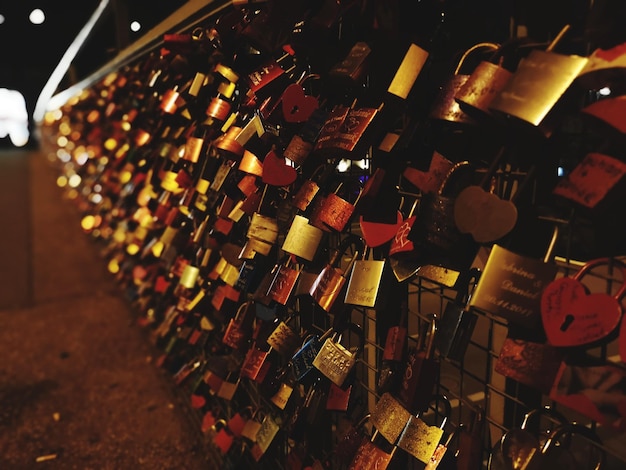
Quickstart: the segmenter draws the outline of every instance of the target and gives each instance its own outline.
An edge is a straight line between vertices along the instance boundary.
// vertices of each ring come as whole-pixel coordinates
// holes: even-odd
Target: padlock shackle
[[[438,196],[442,196],[448,183],[450,179],[455,173],[461,169],[470,167],[471,163],[467,160],[463,160],[454,164],[449,170],[443,179],[438,189],[437,194]]]
[[[425,357],[427,359],[433,359],[433,353],[435,349],[435,337],[437,332],[438,326],[438,320],[435,314],[432,314],[430,322],[428,335],[424,337],[425,341],[424,345]]]
[[[441,424],[438,426],[440,429],[444,429],[452,413],[452,406],[449,400],[446,395],[442,393],[439,393],[432,396],[431,403],[435,402],[436,405],[433,409],[435,415],[442,415],[443,417]],[[443,403],[443,413],[441,413],[439,406]]]
[[[345,254],[352,244],[356,245],[358,249],[355,251],[358,253],[364,251],[365,244],[362,238],[354,234],[349,234],[345,239],[341,241],[335,250],[329,261],[329,265],[336,267],[338,267],[341,256]]]
[[[540,408],[536,408],[529,411],[525,414],[522,422],[519,429],[526,430],[527,427],[531,418],[535,416],[543,414],[547,416],[554,422],[560,425],[564,424],[568,422],[567,418],[553,407],[549,405],[546,405]]]
[[[550,43],[547,47],[545,51],[548,52],[552,52],[557,45],[562,39],[572,26],[570,24],[566,24],[560,31],[557,35]]]
[[[249,311],[249,309],[250,305],[254,302],[251,300],[246,300],[239,306],[233,318],[235,320],[233,321],[238,321],[240,317],[240,315],[244,318]]]
[[[476,44],[465,51],[461,57],[454,71],[454,75],[458,75],[465,61],[469,55],[473,52],[481,49],[485,49],[494,51],[500,48],[499,44],[488,42],[482,42]]]
[[[541,448],[541,455],[547,455],[557,443],[562,444],[563,437],[569,438],[573,435],[577,434],[589,441],[590,445],[597,447],[599,452],[598,457],[598,461],[594,470],[599,470],[603,468],[606,455],[605,454],[604,450],[599,447],[601,444],[600,438],[589,428],[581,424],[575,423],[566,423],[559,426],[552,431],[550,435]]]
[[[347,331],[351,331],[354,333],[356,333],[359,338],[359,345],[358,350],[353,354],[356,356],[361,353],[364,349],[366,340],[364,331],[361,325],[352,321],[348,321],[333,329],[338,337],[332,336],[336,338],[335,342],[339,342],[344,338],[343,333]]]
[[[617,258],[611,257],[605,257],[601,258],[597,258],[588,262],[574,275],[573,279],[579,281],[587,273],[594,268],[599,266],[606,265],[610,268],[616,268],[621,271],[623,283],[619,290],[614,296],[615,300],[620,300],[626,292],[626,264]]]

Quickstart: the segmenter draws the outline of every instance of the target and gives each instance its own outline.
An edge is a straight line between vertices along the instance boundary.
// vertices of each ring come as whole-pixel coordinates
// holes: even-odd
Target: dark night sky
[[[100,0],[22,0],[0,3],[0,12],[6,19],[0,26],[0,86],[19,90],[26,96],[28,108],[32,111],[38,95],[66,50],[100,3]],[[73,62],[72,70],[76,79],[84,78],[114,57],[117,52],[115,1],[111,0],[104,15]],[[145,27],[138,33],[129,32],[129,39],[133,41],[185,3],[186,0],[117,0],[118,4],[128,9],[129,20],[138,19]],[[37,6],[46,12],[46,22],[40,25],[32,25],[28,19],[29,12]],[[61,85],[69,84],[69,76]]]

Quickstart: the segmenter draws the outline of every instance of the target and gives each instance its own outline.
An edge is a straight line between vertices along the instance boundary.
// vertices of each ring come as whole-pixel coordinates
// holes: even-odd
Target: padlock
[[[274,274],[267,291],[266,295],[274,301],[282,305],[288,305],[292,292],[297,283],[301,268],[293,266],[295,261],[293,256],[286,256],[282,263],[277,263],[273,269]]]
[[[270,400],[275,406],[281,410],[285,409],[293,393],[296,386],[296,381],[294,376],[291,362],[288,362],[278,369],[271,379],[266,379],[263,383],[260,389],[263,394],[270,399]]]
[[[402,296],[397,305],[399,312],[397,324],[388,328],[383,347],[381,366],[377,383],[377,390],[379,394],[386,392],[397,393],[403,377],[405,369],[405,357],[407,350],[407,343],[408,330],[407,326],[408,316],[408,302],[406,285],[402,284],[396,292]]]
[[[424,470],[434,470],[440,467],[444,469],[451,468],[457,468],[455,458],[452,454],[447,452],[453,445],[453,441],[457,441],[459,429],[458,427],[451,431],[446,438],[441,440],[429,460],[425,465]],[[479,469],[480,465],[473,468]]]
[[[228,401],[232,400],[238,388],[240,380],[238,373],[234,372],[230,372],[222,382],[216,394],[218,397]]]
[[[262,408],[259,408],[252,410],[252,414],[248,420],[247,419],[241,431],[241,437],[245,438],[248,442],[251,445],[256,442],[256,438],[258,433],[262,426],[262,424],[267,415],[266,411]]]
[[[435,416],[442,415],[441,423],[432,425],[427,424],[421,417],[425,414],[420,412],[417,416],[411,415],[398,440],[397,444],[398,448],[402,449],[424,464],[428,464],[433,458],[443,436],[445,431],[445,426],[451,413],[451,406],[449,400],[443,395],[438,395],[433,398],[437,402],[437,407],[434,412]],[[439,404],[443,405],[444,411],[440,413],[439,408]]]
[[[347,86],[357,86],[363,78],[367,74],[371,49],[369,45],[363,41],[359,41],[354,44],[346,56],[342,60],[331,67],[328,72],[329,79],[333,81],[338,85]]]
[[[326,403],[326,410],[332,411],[347,412],[350,402],[350,397],[352,393],[353,383],[353,376],[347,379],[341,387],[331,382],[328,392]]]
[[[465,51],[458,62],[453,75],[443,84],[435,98],[434,103],[429,113],[429,117],[433,119],[447,121],[462,124],[478,124],[475,120],[461,109],[455,98],[456,92],[466,83],[470,76],[468,73],[461,73],[466,61],[471,54],[477,51],[483,50],[494,51],[498,49],[498,44],[485,42],[476,44]]]
[[[247,378],[254,381],[258,381],[263,379],[263,375],[267,366],[265,366],[270,351],[269,348],[265,349],[260,349],[255,342],[248,350],[241,366],[240,376],[243,378]]]
[[[557,274],[557,265],[549,258],[558,237],[558,225],[555,225],[549,245],[543,260],[521,255],[508,250],[497,244],[493,245],[490,252],[477,285],[469,302],[470,307],[491,313],[507,319],[514,324],[529,329],[535,328],[541,322],[541,293]]]
[[[355,184],[356,180],[350,180],[343,182],[339,182],[335,190],[324,197],[314,219],[313,215],[310,220],[312,224],[321,229],[329,232],[333,231],[338,232],[342,232],[347,225],[356,209],[363,190],[359,184],[358,193],[350,182]]]
[[[467,114],[478,119],[492,116],[489,107],[495,96],[497,96],[507,83],[514,73],[503,66],[505,47],[499,46],[488,60],[482,60],[474,69],[466,81],[457,91],[454,96],[455,101],[459,104],[460,108]]]
[[[324,153],[330,145],[334,137],[346,118],[350,109],[350,107],[341,104],[333,107],[327,115],[325,120],[319,132],[312,151],[315,154]]]
[[[549,405],[532,409],[525,414],[520,425],[509,429],[505,432],[489,454],[489,463],[488,468],[512,468],[513,461],[518,462],[521,468],[526,468],[525,465],[534,454],[540,450],[542,442],[557,429],[568,422],[567,418],[553,407]]]
[[[529,128],[538,131],[545,136],[550,136],[554,130],[555,122],[551,122],[555,116],[557,105],[564,94],[588,62],[588,58],[575,55],[567,55],[557,54],[552,51],[569,29],[571,25],[566,25],[548,46],[545,51],[539,50],[533,50],[519,62],[517,69],[501,91],[495,96],[490,105],[490,109],[494,114],[515,120]]]
[[[616,258],[597,258],[584,264],[578,272],[572,277],[562,277],[551,282],[546,286],[541,295],[541,318],[548,342],[554,346],[561,347],[584,346],[588,347],[613,340],[617,332],[622,316],[622,309],[621,300],[626,292],[626,264]],[[603,266],[607,267],[610,276],[613,270],[618,270],[622,283],[614,294],[594,292],[581,281],[585,275],[589,275],[595,269]]]
[[[307,180],[303,181],[297,191],[293,196],[292,201],[293,205],[301,211],[306,211],[310,204],[318,193],[320,189],[321,184],[328,179],[334,169],[331,165],[324,164],[319,166],[315,169]]]
[[[229,429],[227,423],[226,419],[218,419],[212,427],[214,434],[212,439],[214,444],[219,450],[222,455],[226,454],[230,449],[234,441],[234,436]]]
[[[344,302],[347,304],[373,308],[376,304],[379,295],[379,290],[383,276],[386,263],[386,259],[373,259],[372,249],[365,246],[362,259],[357,259],[354,263],[350,272]]]
[[[256,212],[252,216],[247,233],[247,238],[256,239],[269,244],[273,244],[276,242],[278,235],[278,225],[275,218],[266,216]]]
[[[320,350],[324,341],[334,333],[333,328],[328,328],[321,336],[317,334],[308,335],[304,340],[302,345],[300,347],[294,354],[291,359],[294,374],[297,381],[301,381],[310,371],[314,369],[313,362]]]
[[[479,280],[481,272],[478,268],[472,268],[468,271],[461,275],[457,283],[458,287],[456,298],[452,301],[447,302],[438,326],[438,333],[435,339],[435,347],[440,357],[460,362],[464,356],[473,333],[478,318],[476,313],[469,308],[469,301],[474,290]]]
[[[312,94],[307,92],[311,88],[307,81],[316,80],[320,79],[319,74],[315,74],[304,72],[295,82],[288,85],[283,91],[279,99],[279,102],[283,119],[288,123],[303,123],[309,120],[311,116],[319,107],[319,102],[317,97]],[[267,111],[271,113],[272,109]]]
[[[284,357],[292,357],[294,353],[302,343],[302,338],[301,333],[295,329],[299,328],[298,313],[294,311],[284,320],[276,320],[276,327],[268,337],[266,341],[270,347]]]
[[[581,423],[567,423],[555,429],[548,437],[541,447],[541,451],[537,460],[531,459],[529,468],[534,468],[540,464],[542,468],[587,468],[597,470],[605,468],[607,454],[602,441],[596,432],[591,428]]]
[[[251,447],[250,452],[255,461],[259,461],[263,456],[280,430],[281,423],[278,417],[268,414],[263,421],[256,435],[256,441]]]
[[[374,409],[371,414],[370,421],[373,426],[388,442],[393,443],[397,441],[410,418],[411,414],[394,396],[385,391],[380,397],[376,404]]]
[[[333,447],[333,456],[336,458],[340,465],[347,466],[353,461],[362,443],[370,439],[370,437],[366,426],[372,414],[367,413],[361,418],[350,426],[343,434],[339,436],[337,444]]]
[[[479,184],[472,184],[462,189],[455,199],[453,210],[454,222],[461,233],[471,234],[474,240],[479,243],[492,242],[503,237],[513,229],[517,221],[517,208],[512,200],[505,200],[495,193],[496,185],[496,173],[499,168],[505,149],[501,149],[491,162]]]
[[[375,430],[370,439],[363,439],[347,470],[385,470],[391,462],[397,448],[395,445],[389,450],[384,449],[380,446],[374,443],[379,435],[378,430]]]
[[[378,108],[368,107],[351,107],[338,129],[329,140],[325,141],[322,149],[327,153],[331,153],[344,158],[352,160],[362,160],[370,143],[371,137],[374,131],[375,124],[375,120],[384,105],[381,104]]]
[[[283,152],[284,157],[299,165],[303,164],[312,152],[319,135],[328,117],[328,111],[323,108],[318,107],[309,118],[306,123],[303,124],[298,133],[294,134]]]
[[[299,215],[295,215],[282,245],[282,250],[293,255],[308,261],[313,261],[321,241],[324,235],[324,231],[310,224],[306,217]]]
[[[317,368],[320,372],[332,382],[341,388],[357,361],[365,346],[365,338],[363,330],[361,326],[352,322],[348,322],[343,326],[335,330],[335,334],[325,340],[318,354],[313,361],[313,366]],[[344,334],[347,330],[358,335],[358,345],[354,348],[347,348],[337,341],[337,334],[342,332],[342,340],[349,339],[349,335]]]
[[[407,269],[399,262],[402,258],[409,257],[416,247],[417,237],[416,233],[413,229],[417,218],[415,211],[421,199],[415,198],[409,212],[397,229],[396,233],[391,241],[389,252],[390,265],[395,275],[399,282],[406,280],[415,274],[418,269]]]
[[[472,409],[469,420],[469,424],[461,423],[457,429],[457,441],[456,468],[459,470],[475,470],[481,467],[483,461],[483,457],[485,433],[487,429],[486,416],[484,410],[480,408],[478,409]]]
[[[510,330],[501,347],[494,368],[495,372],[540,391],[544,394],[548,395],[552,389],[564,356],[563,351],[552,345],[541,340],[532,340],[524,338],[517,338],[512,335],[512,330]]]
[[[252,336],[254,317],[254,309],[250,308],[252,301],[246,301],[240,305],[234,317],[230,319],[222,338],[222,342],[235,350],[244,350]]]
[[[238,437],[242,436],[243,429],[244,429],[248,420],[252,419],[255,409],[251,406],[246,406],[240,410],[233,413],[231,417],[227,420],[227,425],[233,435],[238,438]]]
[[[577,163],[575,167],[559,180],[551,193],[574,203],[577,206],[582,206],[589,209],[595,209],[602,201],[606,201],[608,196],[615,186],[622,182],[626,171],[626,163],[617,158],[598,152],[589,152]]]
[[[435,342],[438,331],[438,318],[432,314],[427,324],[428,332],[424,331],[420,334],[419,342],[409,353],[407,362],[398,395],[399,401],[413,414],[417,414],[426,410],[430,403],[435,386],[439,378],[440,362],[435,353]]]
[[[454,260],[455,256],[459,258],[457,262],[447,264],[451,267],[458,265],[464,266],[473,260],[475,251],[471,238],[459,231],[454,219],[454,205],[461,188],[466,187],[473,176],[474,166],[468,161],[461,161],[454,164],[446,175],[437,192],[424,195],[420,203],[419,214],[416,224],[418,229],[424,236],[418,249],[434,251],[434,258],[437,259],[437,252],[445,253],[444,259]]]
[[[354,262],[359,254],[363,252],[363,245],[362,240],[358,237],[352,235],[345,238],[340,244],[331,258],[314,280],[309,290],[309,294],[322,309],[329,312],[337,299],[343,291],[343,288],[347,281],[346,276],[350,271]],[[340,265],[343,257],[345,253],[355,245],[353,254],[346,268],[342,269]]]

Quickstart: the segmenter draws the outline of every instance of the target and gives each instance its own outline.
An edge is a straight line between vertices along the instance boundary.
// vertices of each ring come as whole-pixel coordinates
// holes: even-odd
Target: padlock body
[[[414,415],[424,411],[428,408],[439,374],[439,363],[436,359],[426,357],[425,351],[414,351],[410,352],[398,396],[399,401]]]

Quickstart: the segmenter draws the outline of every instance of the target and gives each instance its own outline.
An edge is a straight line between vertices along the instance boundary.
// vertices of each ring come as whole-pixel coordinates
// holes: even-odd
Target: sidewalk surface
[[[135,325],[131,310],[99,255],[99,247],[81,231],[79,210],[54,183],[59,171],[37,150],[1,150],[0,156],[0,334],[0,470],[59,469],[96,470],[157,469],[212,469],[200,438],[169,378],[151,362],[155,351],[142,330]]]

